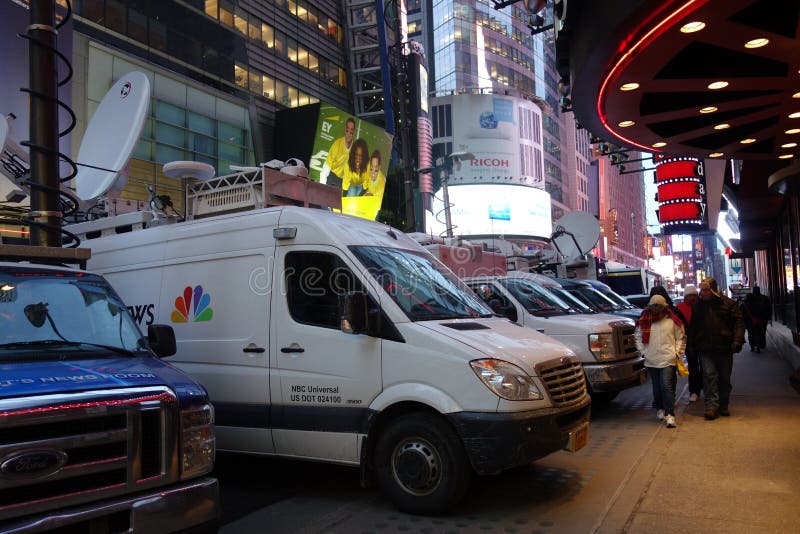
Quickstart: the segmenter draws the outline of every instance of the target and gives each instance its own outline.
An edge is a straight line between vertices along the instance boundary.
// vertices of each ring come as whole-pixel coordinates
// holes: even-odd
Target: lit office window
[[[216,19],[218,18],[218,4],[217,0],[205,0],[205,13],[210,16]]]

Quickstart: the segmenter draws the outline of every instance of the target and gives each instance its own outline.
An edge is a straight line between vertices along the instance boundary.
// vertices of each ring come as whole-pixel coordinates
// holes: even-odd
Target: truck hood
[[[204,388],[181,371],[164,362],[153,357],[120,357],[112,358],[0,363],[0,399],[24,396],[79,392],[106,389],[163,385],[172,389],[178,396],[181,403],[195,403],[204,400],[207,396]]]
[[[596,314],[580,314],[556,316],[545,318],[533,316],[526,317],[525,325],[531,325],[531,327],[544,328],[544,333],[551,336],[570,335],[611,332],[611,323],[625,321],[623,317],[602,313]],[[531,317],[536,323],[531,322]]]
[[[558,341],[529,328],[521,327],[504,318],[481,318],[452,320],[417,322],[417,324],[452,340],[470,347],[479,355],[504,360],[519,366],[532,375],[534,366],[538,362],[566,357],[575,357],[575,353],[565,345]]]

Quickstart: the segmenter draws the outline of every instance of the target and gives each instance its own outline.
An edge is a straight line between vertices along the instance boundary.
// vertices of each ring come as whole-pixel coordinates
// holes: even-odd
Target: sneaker
[[[665,418],[665,410],[661,409],[657,410],[656,416],[659,421],[663,421]]]
[[[727,408],[721,408],[718,410],[718,414],[721,416],[725,416],[726,417],[730,416],[730,412],[729,411]]]
[[[669,428],[674,428],[676,427],[676,423],[675,416],[673,415],[667,415],[665,419],[666,421],[666,427]]]
[[[718,417],[718,413],[714,410],[705,410],[704,415],[704,419],[707,420],[713,420],[717,418]]]
[[[694,402],[698,400],[698,394],[694,393],[692,393],[689,398],[689,402]]]

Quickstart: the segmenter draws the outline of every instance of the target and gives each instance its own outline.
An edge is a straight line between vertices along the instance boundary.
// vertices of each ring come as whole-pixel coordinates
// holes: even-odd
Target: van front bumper
[[[589,387],[592,392],[616,392],[646,383],[647,377],[643,356],[617,362],[590,364],[584,364],[584,370]]]
[[[456,428],[464,444],[466,452],[475,471],[481,475],[494,474],[510,468],[528,464],[551,453],[567,448],[573,441],[575,432],[585,432],[589,420],[591,399],[587,395],[580,403],[568,409],[556,408],[509,413],[462,412],[449,414],[450,419]]]
[[[219,485],[216,479],[207,477],[131,495],[127,495],[69,508],[51,511],[44,514],[0,523],[0,532],[11,534],[47,531],[61,529],[79,532],[204,532],[216,532],[218,528],[219,506]]]

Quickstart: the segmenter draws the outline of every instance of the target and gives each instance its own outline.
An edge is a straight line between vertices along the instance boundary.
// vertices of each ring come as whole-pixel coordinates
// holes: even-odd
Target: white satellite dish
[[[76,194],[83,200],[91,200],[103,195],[111,189],[121,190],[127,178],[126,168],[144,126],[150,100],[151,89],[149,80],[144,73],[133,71],[121,77],[103,97],[86,130],[79,150],[76,163],[80,166],[76,179]]]
[[[573,211],[566,214],[556,221],[551,239],[555,247],[565,258],[565,262],[569,264],[581,258],[597,244],[600,234],[600,225],[597,219],[589,213],[582,211]]]

